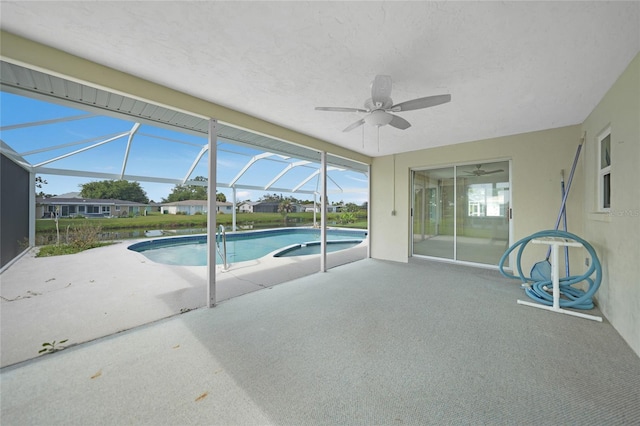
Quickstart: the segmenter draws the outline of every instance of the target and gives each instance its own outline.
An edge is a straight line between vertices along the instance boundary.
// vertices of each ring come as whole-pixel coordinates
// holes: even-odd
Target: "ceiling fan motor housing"
[[[374,102],[372,98],[367,99],[364,104],[365,109],[369,111],[372,111],[380,109],[381,110],[385,110],[390,109],[393,104],[392,98],[388,97],[382,102],[380,102],[374,103]]]

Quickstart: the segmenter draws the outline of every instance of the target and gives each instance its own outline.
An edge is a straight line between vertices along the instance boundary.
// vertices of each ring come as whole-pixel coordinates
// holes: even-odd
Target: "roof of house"
[[[80,194],[82,193],[78,192],[70,192],[68,193],[67,193],[56,195],[50,198],[82,198]]]

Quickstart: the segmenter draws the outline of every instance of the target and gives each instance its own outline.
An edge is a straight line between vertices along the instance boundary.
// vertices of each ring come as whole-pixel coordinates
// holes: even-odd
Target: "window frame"
[[[597,158],[597,211],[602,212],[610,212],[611,208],[611,171],[612,167],[611,158],[611,126],[609,125],[597,136],[597,149],[598,153]],[[603,167],[603,160],[602,156],[603,150],[603,144],[608,137],[609,151],[608,164]],[[607,180],[608,185],[604,183]],[[604,198],[608,195],[607,199]],[[606,203],[608,200],[608,206]]]

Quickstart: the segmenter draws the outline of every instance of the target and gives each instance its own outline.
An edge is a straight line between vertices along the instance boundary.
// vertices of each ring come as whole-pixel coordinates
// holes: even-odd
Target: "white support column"
[[[237,195],[235,185],[232,189],[232,200],[233,204],[232,209],[232,231],[234,232],[237,230],[236,221],[237,198]]]
[[[28,239],[30,248],[35,246],[36,222],[36,204],[35,181],[36,175],[32,170],[29,174],[29,204]]]
[[[368,185],[368,190],[367,213],[367,225],[368,237],[369,241],[367,247],[367,258],[371,258],[371,247],[372,243],[371,234],[371,199],[372,195],[371,174],[371,165],[368,165],[367,177]]]
[[[118,139],[129,135],[129,131],[124,133],[120,134],[99,142],[72,152],[64,154],[55,158],[47,160],[37,164],[33,165],[34,168],[38,168],[50,163],[72,156],[77,154],[97,147],[111,142]]]
[[[315,228],[317,224],[317,192],[314,192],[313,212],[313,227]]]
[[[201,148],[201,150],[195,159],[182,181],[182,185],[183,185],[187,182],[189,178],[200,161],[209,148],[208,144]]]
[[[321,151],[321,174],[320,172],[321,179],[321,235],[320,239],[321,253],[321,263],[320,272],[327,272],[326,259],[326,234],[327,212],[327,168],[326,159],[327,155],[325,151]]]
[[[122,180],[125,173],[128,160],[133,139],[141,124],[136,122],[130,131],[125,152],[125,156],[124,157],[120,176],[120,180]]]
[[[217,211],[216,206],[217,150],[217,120],[211,119],[209,123],[209,131],[208,168],[209,172],[208,179],[208,191],[207,236],[208,253],[207,270],[208,283],[207,290],[207,307],[213,307],[216,303],[216,255],[215,240]]]

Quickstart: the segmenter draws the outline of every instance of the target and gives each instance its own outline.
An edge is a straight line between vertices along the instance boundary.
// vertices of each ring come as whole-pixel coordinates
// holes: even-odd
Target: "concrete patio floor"
[[[0,275],[1,355],[1,366],[4,367],[37,357],[43,343],[67,339],[66,348],[206,306],[207,299],[207,268],[200,266],[178,266],[155,263],[139,253],[126,248],[139,240],[128,240],[72,255],[36,258],[37,249],[33,249],[18,260]],[[216,301],[221,301],[315,273],[321,268],[319,255],[292,257],[265,257],[251,261],[236,263],[226,272],[218,265],[216,280]],[[366,258],[368,241],[341,252],[327,253],[328,268]]]
[[[0,373],[2,425],[220,425],[441,425],[445,424],[494,425],[628,425],[640,423],[640,360],[606,319],[601,323],[516,304],[523,292],[517,281],[504,278],[494,270],[412,259],[407,264],[365,259],[222,302],[213,309],[198,309],[1,369]]]

